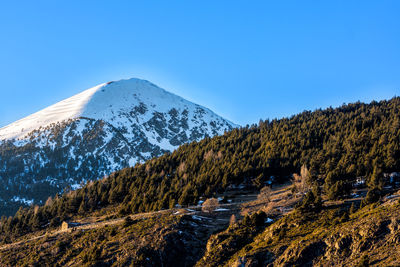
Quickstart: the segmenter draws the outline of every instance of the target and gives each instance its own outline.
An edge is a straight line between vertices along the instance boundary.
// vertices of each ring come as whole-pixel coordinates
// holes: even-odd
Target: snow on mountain
[[[152,119],[155,114],[163,113],[168,114],[167,119],[173,120],[175,114],[180,114],[184,111],[189,119],[184,127],[186,136],[190,136],[191,130],[202,127],[209,136],[220,134],[232,127],[237,127],[233,123],[221,118],[210,110],[188,101],[178,96],[168,92],[147,81],[138,79],[130,79],[116,82],[105,83],[86,90],[81,93],[62,101],[0,129],[0,140],[15,139],[22,140],[27,138],[27,134],[40,128],[44,128],[54,123],[65,121],[70,119],[83,118],[87,118],[97,120],[102,120],[118,128],[123,128],[133,123],[141,127],[144,131],[150,143],[158,145],[162,148],[170,151],[176,149],[179,144],[170,142],[169,140],[155,131],[146,129],[146,124]],[[133,141],[134,136],[131,132],[123,134],[129,141]],[[203,122],[213,122],[220,127],[214,130],[211,124],[204,125]],[[136,111],[140,113],[131,114]]]
[[[17,139],[21,138],[33,130],[50,125],[50,124],[70,119],[79,117],[82,113],[85,107],[95,93],[106,84],[102,84],[86,90],[81,93],[62,101],[42,110],[2,128],[0,128],[0,140],[9,139]]]
[[[131,79],[105,83],[91,88],[0,129],[0,181],[5,186],[0,188],[0,209],[19,199],[32,199],[35,203],[39,203],[67,186],[75,188],[82,182],[99,178],[121,168],[127,167],[175,149],[181,144],[202,139],[208,136],[219,135],[237,126],[207,109],[166,91],[147,81],[138,79]]]

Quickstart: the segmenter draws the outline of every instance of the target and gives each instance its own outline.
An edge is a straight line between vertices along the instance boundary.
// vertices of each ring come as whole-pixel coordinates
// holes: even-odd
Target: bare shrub
[[[185,172],[186,170],[186,166],[185,162],[181,162],[179,166],[178,167],[178,173],[181,174]]]
[[[45,203],[45,206],[51,206],[53,204],[53,200],[51,196],[49,197],[48,198]]]
[[[216,210],[219,206],[219,202],[218,199],[214,198],[208,198],[202,205],[202,211],[205,212],[212,212]]]
[[[204,154],[204,155],[203,159],[207,161],[208,160],[220,160],[222,157],[223,156],[221,151],[215,152],[212,149],[210,150]]]
[[[272,191],[270,187],[268,186],[264,186],[260,191],[260,192],[257,197],[260,200],[268,202],[270,201],[270,199]]]
[[[34,214],[36,215],[37,214],[39,210],[39,206],[37,205],[35,205],[34,208]]]
[[[233,213],[230,218],[230,220],[229,225],[232,226],[235,224],[236,224],[237,220],[235,215]]]
[[[203,156],[204,160],[208,161],[207,160],[214,158],[214,153],[212,149],[210,150],[204,154],[204,158]]]
[[[310,175],[310,173],[308,169],[305,165],[302,165],[300,172],[300,173],[302,180],[307,181],[309,179]]]
[[[396,217],[392,217],[391,220],[391,222],[388,227],[390,230],[392,234],[396,232],[400,229],[400,219],[399,221]]]
[[[310,189],[310,176],[311,176],[309,171],[305,165],[302,165],[300,172],[300,175],[295,173],[294,175],[293,173],[293,182],[295,191],[302,193],[305,193],[309,191]]]
[[[145,168],[146,173],[149,173],[151,169],[151,167],[149,163],[148,163]]]

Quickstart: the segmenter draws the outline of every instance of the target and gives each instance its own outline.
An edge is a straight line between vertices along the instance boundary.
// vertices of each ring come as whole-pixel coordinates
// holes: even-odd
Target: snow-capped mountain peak
[[[83,181],[99,178],[121,168],[127,167],[175,149],[181,144],[221,134],[237,126],[217,115],[210,110],[166,91],[147,81],[139,79],[130,79],[101,84],[46,108],[0,129],[0,181],[10,189],[6,192],[19,192],[3,196],[0,191],[0,209],[2,200],[17,199],[42,200],[68,186],[75,188]],[[48,188],[49,195],[38,194],[33,188],[39,185],[43,188]]]
[[[167,112],[173,108],[180,110],[187,110],[190,114],[201,108],[204,112],[204,119],[209,120],[218,119],[219,117],[208,109],[188,101],[178,96],[168,92],[145,80],[133,78],[131,79],[105,83],[96,86],[46,108],[0,129],[0,140],[11,139],[23,139],[29,133],[34,130],[45,127],[51,124],[77,118],[83,117],[98,120],[102,120],[117,126],[122,126],[126,121],[118,115],[131,112],[134,107],[146,107],[147,110],[142,115],[138,124],[144,122],[152,116],[154,112]],[[225,120],[230,126],[235,127],[236,125]]]

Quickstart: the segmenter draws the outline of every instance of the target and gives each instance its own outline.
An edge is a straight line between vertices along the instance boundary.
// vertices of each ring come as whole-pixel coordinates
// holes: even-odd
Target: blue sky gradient
[[[256,123],[261,119],[285,117],[306,110],[335,106],[350,102],[388,99],[400,93],[400,1],[117,1],[38,1],[3,1],[0,5],[0,127],[98,84],[112,80],[134,77],[146,79],[187,99],[210,108],[217,113],[241,125]]]

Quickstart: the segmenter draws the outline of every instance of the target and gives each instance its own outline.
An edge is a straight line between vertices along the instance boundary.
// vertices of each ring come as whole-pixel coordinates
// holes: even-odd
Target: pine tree
[[[356,212],[356,208],[354,204],[354,201],[351,205],[349,212],[351,214],[355,213]]]
[[[372,189],[373,188],[380,190],[382,190],[384,185],[383,176],[382,170],[379,167],[375,166],[374,167],[373,172],[370,177],[368,184],[368,187]]]

